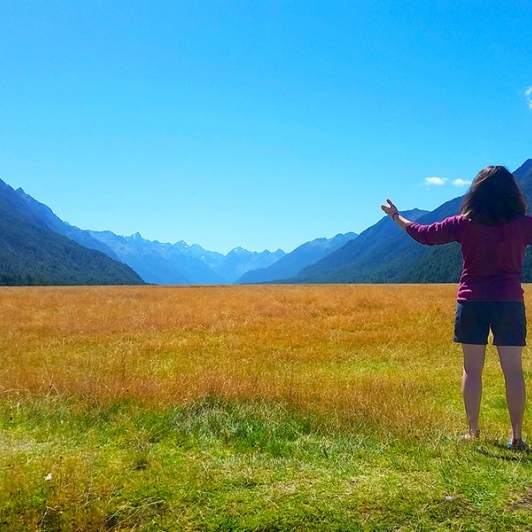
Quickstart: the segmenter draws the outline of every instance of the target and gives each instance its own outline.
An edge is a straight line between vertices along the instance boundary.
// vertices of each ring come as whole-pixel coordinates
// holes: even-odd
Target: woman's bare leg
[[[510,419],[512,430],[512,440],[520,440],[522,436],[522,426],[525,408],[526,396],[525,384],[522,367],[522,348],[517,346],[497,346],[499,357],[505,380],[506,392],[506,397]]]
[[[469,427],[469,435],[477,438],[480,432],[479,419],[482,390],[482,373],[485,359],[486,345],[462,344],[464,363],[463,368],[462,391],[465,409]]]

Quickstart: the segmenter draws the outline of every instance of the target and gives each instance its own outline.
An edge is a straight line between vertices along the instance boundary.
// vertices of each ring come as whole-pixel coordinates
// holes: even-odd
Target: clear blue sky
[[[65,221],[84,229],[109,230],[125,236],[139,231],[147,239],[173,243],[180,240],[225,253],[238,245],[253,251],[282,249],[288,252],[308,240],[353,231],[359,233],[383,217],[378,205],[389,196],[402,208],[432,209],[467,190],[465,184],[486,164],[503,164],[514,170],[532,154],[532,2],[488,0],[455,1],[277,0],[98,0],[3,0],[0,4],[0,178],[46,204]]]

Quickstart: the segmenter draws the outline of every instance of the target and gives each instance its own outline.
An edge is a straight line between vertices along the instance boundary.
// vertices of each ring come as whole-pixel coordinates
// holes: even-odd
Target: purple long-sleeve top
[[[423,225],[413,222],[407,224],[406,231],[413,239],[422,244],[435,245],[457,242],[461,245],[463,263],[457,297],[457,301],[523,301],[523,292],[521,284],[523,259],[527,245],[532,244],[532,216],[523,216],[497,226],[489,226],[470,221],[459,214],[429,225]]]

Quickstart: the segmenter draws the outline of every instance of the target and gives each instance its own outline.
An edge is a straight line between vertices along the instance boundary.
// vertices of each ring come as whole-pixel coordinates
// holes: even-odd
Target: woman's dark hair
[[[488,166],[480,171],[475,178],[469,190],[464,197],[461,208],[460,213],[472,221],[487,225],[499,225],[526,214],[528,207],[527,199],[514,176],[504,166]]]

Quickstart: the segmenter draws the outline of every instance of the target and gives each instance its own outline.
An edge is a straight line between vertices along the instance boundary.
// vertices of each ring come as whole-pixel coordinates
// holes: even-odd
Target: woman
[[[422,225],[410,221],[400,214],[396,206],[389,200],[380,208],[417,242],[428,245],[434,245],[457,242],[461,245],[463,264],[458,290],[455,322],[454,341],[462,344],[464,363],[462,389],[469,430],[462,438],[470,440],[477,439],[480,434],[479,420],[482,386],[482,375],[489,332],[493,333],[493,343],[497,348],[506,386],[506,398],[511,424],[509,448],[522,450],[527,447],[522,437],[522,426],[526,397],[521,355],[526,336],[526,321],[521,276],[525,248],[532,243],[532,217],[526,215],[528,205],[526,199],[513,175],[504,166],[488,166],[478,173],[463,200],[460,214],[429,225]]]

